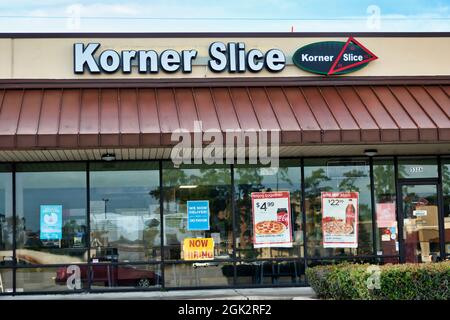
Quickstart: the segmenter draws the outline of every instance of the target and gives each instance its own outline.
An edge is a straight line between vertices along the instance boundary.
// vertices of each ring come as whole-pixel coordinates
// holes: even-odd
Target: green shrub
[[[306,275],[309,283],[316,293],[318,297],[326,299],[356,299],[397,300],[450,300],[450,261],[445,262],[422,264],[404,264],[392,265],[390,264],[379,266],[379,288],[370,288],[368,284],[373,282],[373,275],[369,270],[370,264],[355,264],[345,263],[314,267],[306,269]]]
[[[306,274],[309,283],[319,297],[324,298],[329,298],[328,292],[328,283],[326,277],[331,271],[332,266],[320,266],[318,267],[310,268],[306,269]]]

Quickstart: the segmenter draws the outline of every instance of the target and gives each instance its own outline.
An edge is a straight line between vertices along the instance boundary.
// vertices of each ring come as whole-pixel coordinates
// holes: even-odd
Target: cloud
[[[46,10],[38,9],[36,10],[34,10],[30,11],[29,15],[35,17],[48,17],[49,15],[49,14]]]
[[[99,3],[95,3],[91,4],[86,4],[88,5],[80,4],[70,5],[66,7],[65,11],[72,8],[75,8],[80,11],[80,14],[87,17],[92,16],[138,16],[141,12],[138,7],[133,5],[113,4],[111,5]]]

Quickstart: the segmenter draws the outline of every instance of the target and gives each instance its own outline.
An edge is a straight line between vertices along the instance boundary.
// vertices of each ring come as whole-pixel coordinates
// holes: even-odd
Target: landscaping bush
[[[400,264],[394,265],[390,264],[379,266],[377,272],[379,276],[379,287],[377,288],[373,279],[377,276],[369,270],[377,267],[366,264],[355,264],[345,263],[314,267],[306,269],[306,275],[309,283],[316,293],[318,297],[326,299],[337,299],[341,300],[358,299],[387,300],[450,300],[450,261],[444,261],[446,262],[422,264]]]

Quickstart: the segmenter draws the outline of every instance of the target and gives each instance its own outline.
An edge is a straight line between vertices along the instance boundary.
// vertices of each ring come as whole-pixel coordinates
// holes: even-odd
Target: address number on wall
[[[422,173],[424,172],[424,168],[419,166],[415,167],[410,167],[408,171],[410,172],[408,173]]]

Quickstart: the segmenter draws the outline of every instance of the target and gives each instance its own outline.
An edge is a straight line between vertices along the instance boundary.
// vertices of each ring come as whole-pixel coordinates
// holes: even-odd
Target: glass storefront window
[[[91,289],[95,290],[116,289],[149,289],[161,287],[161,269],[159,264],[150,265],[110,264],[100,264],[90,266],[91,284]],[[81,272],[83,279],[87,279],[85,270]]]
[[[88,289],[91,281],[91,290],[119,289],[123,290],[214,286],[244,286],[297,285],[305,283],[305,263],[309,266],[347,261],[351,262],[398,263],[404,258],[416,261],[435,261],[444,243],[446,257],[450,257],[450,157],[441,157],[444,233],[443,239],[438,233],[439,193],[437,157],[397,157],[398,181],[395,176],[395,156],[373,157],[373,200],[370,176],[370,159],[366,157],[344,158],[304,158],[304,191],[301,187],[302,177],[301,159],[281,159],[278,169],[253,165],[184,165],[175,168],[170,161],[137,161],[58,163],[21,163],[16,165],[15,190],[13,190],[13,171],[10,165],[0,164],[0,282],[0,294],[12,292],[15,267],[17,292],[71,291]],[[283,207],[291,208],[291,241],[286,247],[256,241],[261,232],[255,233],[252,193],[289,194],[288,206],[275,205],[278,225],[285,221]],[[423,202],[428,206],[426,217],[434,221],[428,225],[427,233],[413,230],[410,222],[427,219],[414,217],[418,205]],[[13,260],[13,191],[16,195],[16,219],[17,267]],[[215,244],[201,250],[209,256],[205,260],[193,248],[206,239]],[[341,245],[337,239],[352,237],[355,241]],[[397,216],[402,217],[404,230],[398,230]],[[79,272],[80,282],[77,288],[72,274]],[[398,244],[399,232],[403,232],[404,243]],[[338,237],[331,241],[324,241],[330,234]],[[405,256],[399,257],[399,249],[403,249]],[[354,224],[356,212],[359,224]],[[302,204],[302,191],[306,197]],[[89,199],[89,212],[85,209]]]
[[[11,265],[13,261],[13,255],[12,251],[13,247],[13,227],[12,204],[12,178],[11,167],[8,165],[0,165],[0,266],[4,266]]]
[[[170,264],[166,264],[164,275],[166,287],[191,287],[224,286],[233,286],[233,264],[230,262],[205,262],[203,263],[192,263]]]
[[[87,227],[86,204],[86,165],[82,163],[40,163],[38,164],[18,164],[16,176],[16,193],[17,231],[16,235],[17,247],[16,253],[18,264],[65,264],[82,263],[87,261],[86,252]]]
[[[393,158],[375,158],[373,162],[374,195],[375,199],[376,233],[376,249],[378,255],[398,255],[399,253],[395,243],[398,241],[398,233],[396,205],[395,169],[394,160]],[[392,258],[393,262],[398,260]]]
[[[93,263],[108,262],[124,262],[156,260],[160,259],[160,231],[159,166],[157,162],[115,162],[113,163],[91,163],[90,168],[90,196],[91,258]]]
[[[85,265],[72,265],[72,269],[69,269],[69,273],[62,274],[62,270],[67,270],[67,267],[19,268],[16,271],[16,292],[39,292],[52,291],[59,292],[80,290],[87,287],[87,283],[82,281],[77,283],[73,275],[75,275],[75,269],[82,270],[88,267]]]
[[[421,157],[423,158],[398,157],[398,178],[438,178],[438,170],[437,159],[433,157],[434,158]]]
[[[0,268],[0,283],[1,285],[0,290],[0,294],[11,294],[13,291],[13,271],[12,269],[4,268]]]
[[[401,202],[403,225],[404,261],[412,263],[437,261],[440,257],[440,244],[439,223],[438,219],[439,213],[437,186],[436,184],[403,184],[401,187]]]
[[[444,235],[445,251],[446,255],[450,255],[450,158],[442,158],[442,189],[443,197],[444,229]]]
[[[290,257],[303,257],[303,239],[301,207],[301,174],[300,161],[296,160],[281,160],[278,168],[247,166],[236,166],[234,174],[235,184],[236,216],[236,257],[240,259],[260,259]],[[251,196],[252,192],[274,192],[276,191],[288,191],[290,195],[292,238],[293,243],[291,248],[271,247],[255,248],[252,242],[253,236],[252,201]]]
[[[164,242],[165,258],[169,260],[184,260],[183,244],[185,239],[204,238],[214,239],[214,259],[231,259],[233,244],[232,236],[231,191],[231,171],[229,166],[189,165],[174,168],[172,162],[164,162],[162,175],[164,198]],[[192,220],[188,220],[188,212],[200,212],[195,209],[198,203],[208,207],[199,218],[202,222],[198,224]]]
[[[305,276],[304,261],[295,260],[287,261],[271,261],[237,262],[236,267],[237,285],[289,285],[301,283],[305,281]]]
[[[307,242],[308,257],[321,257],[345,255],[373,255],[372,220],[370,182],[370,171],[369,160],[365,158],[343,159],[332,159],[305,159],[304,163],[305,199]],[[337,244],[333,244],[335,247],[324,248],[322,226],[322,192],[358,192],[359,196],[359,203],[358,207],[359,211],[358,221],[357,248],[344,248]],[[354,227],[348,232],[346,228],[337,229],[336,234],[339,232],[343,235],[352,235]],[[339,220],[335,220],[336,225],[343,223],[343,219]]]
[[[334,265],[345,262],[356,264],[369,264],[373,265],[378,264],[384,264],[383,259],[379,257],[366,257],[362,258],[354,257],[356,258],[347,257],[343,258],[339,257],[340,258],[326,259],[312,259],[307,261],[307,267],[310,268],[317,266],[321,266]]]

